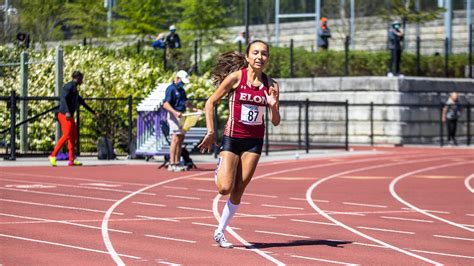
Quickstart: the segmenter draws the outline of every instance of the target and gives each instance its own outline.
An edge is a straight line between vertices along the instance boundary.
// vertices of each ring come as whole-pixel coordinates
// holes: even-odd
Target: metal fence
[[[443,105],[387,104],[368,103],[364,104],[351,104],[347,101],[343,102],[321,102],[308,100],[302,101],[280,101],[281,124],[277,127],[271,126],[267,113],[265,117],[267,127],[264,144],[264,153],[286,150],[300,150],[308,152],[312,149],[327,149],[332,148],[348,150],[350,145],[406,144],[445,145],[446,129],[441,117]],[[47,156],[55,146],[55,121],[54,111],[57,107],[58,97],[18,97],[13,91],[10,96],[0,96],[0,116],[2,121],[0,131],[0,152],[5,159],[14,160],[20,156]],[[118,156],[133,153],[136,118],[134,108],[140,99],[129,97],[124,98],[85,98],[88,103],[100,116],[95,117],[81,109],[76,113],[78,136],[76,147],[76,154],[84,156],[95,156],[98,138],[104,136],[111,140]],[[470,104],[464,104],[462,115],[458,121],[458,142],[462,145],[470,145],[472,140],[472,126],[473,109]],[[223,106],[215,107],[216,136],[219,144],[224,130],[226,115],[218,114],[227,108],[223,102]],[[18,150],[19,146],[20,127],[28,124],[28,147],[26,151]],[[26,120],[19,121],[20,113],[18,107],[24,100],[32,111]],[[206,99],[194,99],[195,105],[202,107]],[[206,126],[203,118],[196,126]],[[219,151],[216,146],[215,153]]]

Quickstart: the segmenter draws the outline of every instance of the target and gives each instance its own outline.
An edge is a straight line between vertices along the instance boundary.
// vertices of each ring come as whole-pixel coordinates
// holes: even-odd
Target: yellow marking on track
[[[293,180],[291,181],[296,180],[314,180],[317,178],[309,177],[267,177],[267,179],[282,180]]]
[[[418,178],[435,179],[461,179],[465,177],[463,176],[453,176],[437,175],[416,175],[412,177]]]
[[[392,177],[382,176],[342,176],[338,178],[350,179],[365,180],[370,180],[385,179],[389,179]]]
[[[341,159],[331,159],[328,161],[335,162],[342,162],[346,160]]]
[[[407,160],[403,159],[393,159],[390,161],[397,162],[403,162]]]

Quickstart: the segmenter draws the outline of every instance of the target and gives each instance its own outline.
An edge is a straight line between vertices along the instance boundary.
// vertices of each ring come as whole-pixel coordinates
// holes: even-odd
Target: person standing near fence
[[[331,38],[332,37],[331,32],[327,24],[328,21],[326,17],[322,17],[320,20],[320,27],[318,33],[318,38],[317,43],[319,48],[324,51],[324,50],[328,50],[329,46],[329,38]]]
[[[401,27],[401,23],[398,21],[394,21],[391,25],[389,32],[389,48],[391,52],[391,56],[390,71],[388,76],[399,76],[404,77],[400,73],[400,69],[402,49],[402,42],[404,38],[404,33]]]
[[[78,94],[78,88],[83,82],[84,74],[78,71],[74,71],[72,75],[73,80],[64,85],[60,94],[60,103],[57,118],[61,126],[62,135],[51,154],[48,158],[52,166],[56,167],[56,155],[65,143],[68,140],[68,151],[69,157],[68,162],[68,166],[80,166],[83,164],[75,159],[75,147],[77,136],[77,132],[76,123],[74,119],[74,114],[81,104],[90,112],[97,116],[97,115],[91,107],[85,103],[84,99]]]
[[[223,97],[228,96],[230,113],[225,129],[215,177],[218,190],[221,195],[230,195],[224,209],[217,229],[214,233],[214,239],[221,248],[233,248],[232,244],[226,241],[224,232],[228,224],[238,209],[245,189],[249,183],[256,169],[261,154],[265,129],[264,118],[266,108],[268,108],[270,121],[276,126],[280,124],[279,103],[279,88],[276,82],[265,74],[263,70],[269,59],[269,45],[260,40],[255,40],[248,44],[245,55],[238,52],[228,52],[221,55],[213,74],[213,79],[218,88],[207,101],[205,106],[207,133],[199,147],[201,152],[210,152],[215,142],[214,107]]]
[[[184,119],[183,114],[186,110],[187,107],[193,108],[188,101],[184,87],[185,84],[189,83],[188,73],[183,70],[178,71],[172,84],[168,86],[165,93],[165,97],[163,101],[163,108],[168,111],[168,116],[167,120],[169,125],[170,133],[172,137],[170,145],[170,162],[168,168],[169,171],[185,171],[186,169],[185,165],[180,165],[181,151],[182,151],[181,147],[183,143],[185,135],[185,131],[183,129]]]
[[[457,126],[457,122],[461,114],[461,106],[459,102],[459,96],[457,92],[452,92],[449,96],[447,100],[443,109],[442,118],[442,122],[446,124],[447,128],[448,138],[448,144],[457,146],[456,134]]]

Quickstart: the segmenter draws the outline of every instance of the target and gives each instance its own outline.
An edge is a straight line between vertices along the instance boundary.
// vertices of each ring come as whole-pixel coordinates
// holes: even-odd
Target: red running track
[[[71,168],[29,167],[3,167],[0,173],[0,246],[1,250],[0,263],[6,265],[44,265],[183,264],[228,265],[283,264],[398,264],[449,264],[474,265],[474,150],[467,149],[407,148],[385,148],[381,153],[261,163],[244,196],[242,204],[226,236],[237,247],[231,250],[220,249],[213,242],[212,235],[226,198],[217,195],[213,179],[213,165],[199,165],[201,169],[184,173],[172,173],[156,169],[156,165],[128,166],[104,166]]]

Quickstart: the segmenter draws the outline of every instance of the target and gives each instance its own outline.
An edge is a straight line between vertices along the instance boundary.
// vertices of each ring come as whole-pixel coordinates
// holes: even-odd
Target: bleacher
[[[162,127],[162,123],[166,123],[167,111],[162,107],[163,101],[168,83],[161,83],[142,101],[138,105],[137,110],[138,114],[137,123],[137,149],[135,153],[147,157],[158,155],[169,155],[169,144],[171,140],[171,137],[166,135],[166,132],[163,132]],[[187,132],[182,146],[191,151],[197,145],[198,145],[207,132],[207,128],[203,127],[192,127]]]

